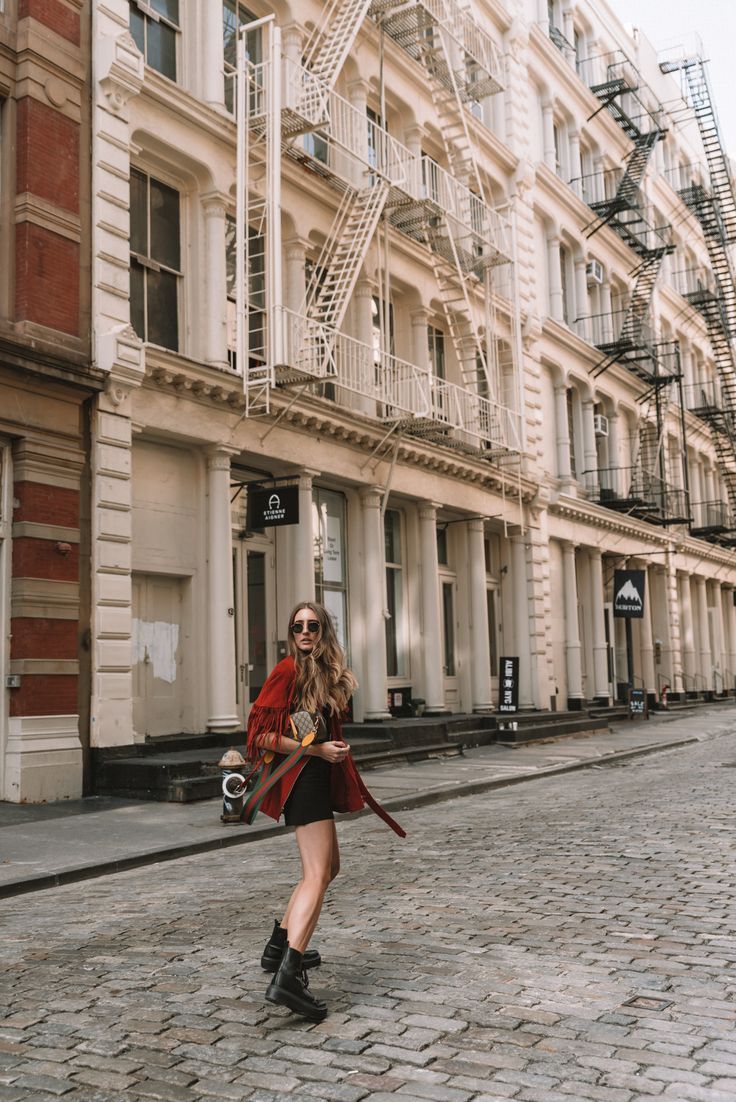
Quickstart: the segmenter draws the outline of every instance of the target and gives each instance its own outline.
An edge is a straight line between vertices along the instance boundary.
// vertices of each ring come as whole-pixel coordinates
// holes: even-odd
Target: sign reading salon
[[[299,524],[299,510],[298,485],[273,488],[248,488],[248,506],[247,527],[252,530],[268,527]]]
[[[645,570],[616,570],[614,574],[613,587],[613,616],[620,618],[643,618],[645,591]]]

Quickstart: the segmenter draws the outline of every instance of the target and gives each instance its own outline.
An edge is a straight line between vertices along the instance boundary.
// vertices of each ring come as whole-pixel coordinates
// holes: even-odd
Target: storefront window
[[[227,109],[234,113],[234,99],[235,77],[237,69],[237,42],[239,26],[256,21],[256,17],[238,0],[223,0],[223,32],[225,95]],[[246,34],[246,56],[254,66],[262,63],[262,48],[261,29],[259,28]]]
[[[454,582],[450,580],[442,580],[443,641],[444,647],[444,674],[449,677],[455,676],[455,644],[454,621],[454,601],[453,596]]]
[[[345,527],[345,500],[343,494],[315,487],[313,495],[313,518],[316,598],[325,606],[333,618],[339,642],[347,654],[349,645],[347,610],[347,573]]]
[[[401,527],[401,514],[396,510],[386,510],[384,522],[386,579],[386,599],[389,616],[386,623],[387,677],[403,677],[407,675],[406,662],[403,554]]]

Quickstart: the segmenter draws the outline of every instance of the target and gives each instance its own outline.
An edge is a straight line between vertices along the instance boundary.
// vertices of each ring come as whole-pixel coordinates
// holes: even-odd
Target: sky
[[[736,49],[736,0],[609,0],[610,6],[622,21],[639,27],[656,48],[671,46],[697,32],[702,38],[705,57],[710,60],[709,73],[724,144],[732,157],[736,157],[736,98],[733,91],[734,53]]]

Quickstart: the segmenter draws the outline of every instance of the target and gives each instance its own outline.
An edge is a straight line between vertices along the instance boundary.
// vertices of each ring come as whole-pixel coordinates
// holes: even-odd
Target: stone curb
[[[290,829],[279,823],[272,826],[253,827],[228,837],[220,837],[200,842],[166,847],[127,857],[66,869],[57,873],[48,874],[0,883],[0,899],[7,898],[138,868],[157,863],[255,842],[262,839],[285,833]],[[541,768],[536,772],[461,784],[456,787],[445,787],[407,796],[382,801],[382,805],[390,812],[412,809],[553,776],[557,776],[630,758],[634,758],[681,747],[702,741],[697,735],[632,749],[617,751],[595,758]],[[346,820],[373,813],[367,809],[343,817]]]

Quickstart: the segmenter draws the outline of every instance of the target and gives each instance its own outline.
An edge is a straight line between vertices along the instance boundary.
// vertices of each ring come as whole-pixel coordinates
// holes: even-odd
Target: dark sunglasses
[[[296,622],[291,625],[291,630],[293,634],[297,635],[302,633],[305,629],[312,633],[317,633],[320,629],[320,623],[316,620],[308,620],[306,625]]]

